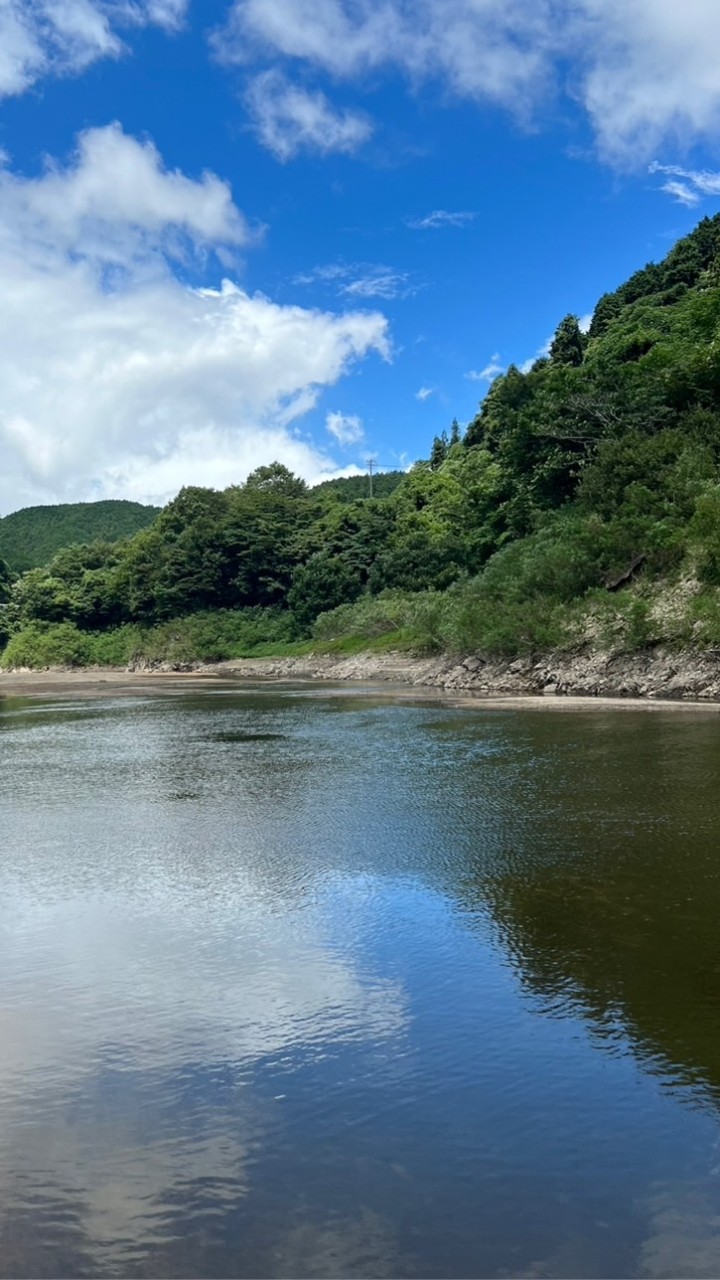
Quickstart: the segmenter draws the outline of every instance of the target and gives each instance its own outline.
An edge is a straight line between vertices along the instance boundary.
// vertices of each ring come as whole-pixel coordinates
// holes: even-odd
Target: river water
[[[203,693],[123,698],[0,701],[0,1276],[135,1277],[718,1277],[720,1271],[720,718],[688,712],[457,710],[365,692],[218,688]]]

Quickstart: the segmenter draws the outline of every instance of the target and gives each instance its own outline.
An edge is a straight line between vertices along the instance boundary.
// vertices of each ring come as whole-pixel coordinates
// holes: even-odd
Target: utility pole
[[[375,459],[371,457],[367,458],[369,486],[369,498],[373,499],[373,470],[375,463]]]

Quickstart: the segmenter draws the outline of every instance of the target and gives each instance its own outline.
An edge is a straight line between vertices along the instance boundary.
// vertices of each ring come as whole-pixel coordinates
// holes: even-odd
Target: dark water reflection
[[[172,698],[0,704],[0,1276],[716,1276],[720,1274],[720,721],[685,714],[473,712],[264,690]]]

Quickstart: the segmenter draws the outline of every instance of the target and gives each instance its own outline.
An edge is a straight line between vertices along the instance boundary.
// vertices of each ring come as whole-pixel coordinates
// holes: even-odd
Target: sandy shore
[[[215,673],[207,672],[129,672],[125,669],[91,668],[82,670],[54,669],[34,672],[30,671],[0,672],[0,698],[50,698],[54,697],[135,696],[181,693],[193,689],[199,690],[222,682]]]
[[[639,711],[699,713],[720,716],[720,701],[672,698],[572,694],[555,691],[538,693],[453,688],[429,681],[426,685],[417,680],[427,660],[416,660],[395,655],[383,665],[382,674],[365,674],[361,667],[375,668],[375,659],[352,659],[354,674],[339,674],[337,661],[323,659],[321,669],[307,672],[308,660],[251,660],[230,662],[186,672],[149,670],[102,669],[27,671],[0,673],[0,710],[5,699],[32,699],[168,696],[222,689],[230,691],[267,683],[278,687],[291,686],[309,696],[349,696],[366,695],[396,701],[429,702],[459,709],[507,710],[515,708],[557,712]]]

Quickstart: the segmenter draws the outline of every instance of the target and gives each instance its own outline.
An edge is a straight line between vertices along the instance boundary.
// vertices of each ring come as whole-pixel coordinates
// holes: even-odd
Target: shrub
[[[365,594],[353,603],[346,603],[319,615],[314,624],[312,631],[313,638],[325,642],[352,636],[370,640],[396,631],[404,625],[407,613],[407,601],[412,598],[399,593],[389,591],[376,596]]]
[[[42,668],[53,666],[83,666],[91,662],[91,642],[88,636],[79,631],[71,622],[47,626],[33,624],[11,636],[1,658],[2,666],[6,669],[21,667]]]

